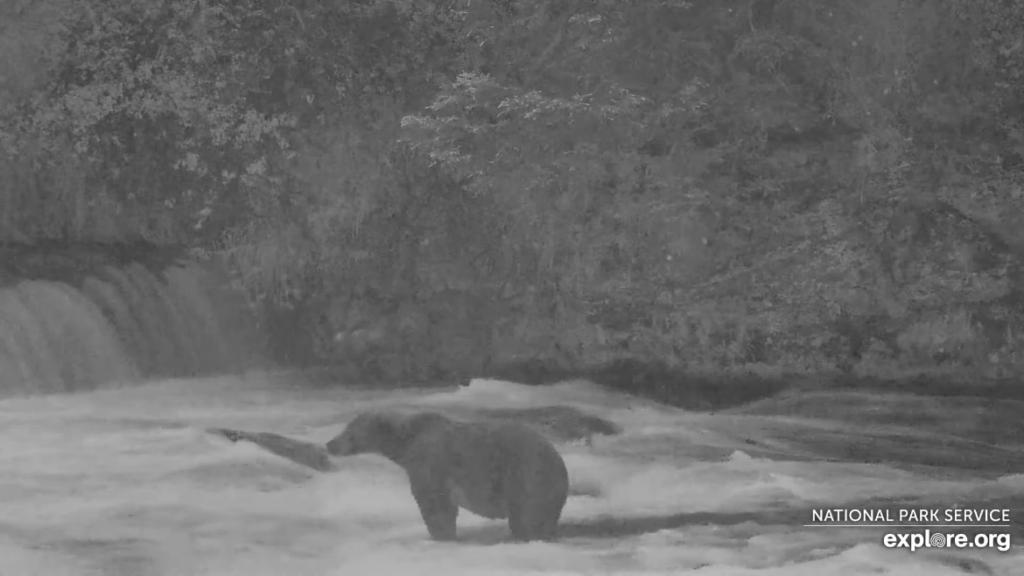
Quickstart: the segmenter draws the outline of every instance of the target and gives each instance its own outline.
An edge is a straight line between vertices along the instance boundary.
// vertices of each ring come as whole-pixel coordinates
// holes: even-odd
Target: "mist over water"
[[[1019,508],[1024,495],[1024,475],[950,469],[823,461],[807,450],[806,437],[843,437],[853,444],[867,441],[843,419],[805,419],[786,413],[786,401],[766,402],[752,408],[711,415],[687,413],[576,382],[541,388],[481,379],[452,390],[383,392],[298,389],[282,377],[255,373],[239,377],[167,380],[82,393],[0,400],[0,574],[63,576],[98,574],[148,575],[557,574],[739,574],[811,576],[834,574],[1019,574],[1024,558],[1016,541],[1011,551],[932,549],[913,552],[881,546],[882,528],[805,528],[812,507],[838,507],[893,497],[925,498],[935,506],[964,505]],[[208,426],[268,431],[315,442],[327,441],[358,411],[384,406],[440,410],[458,416],[484,409],[569,405],[620,424],[621,436],[594,436],[593,445],[561,443],[574,488],[563,516],[563,539],[556,543],[508,544],[508,525],[459,512],[459,544],[429,541],[403,474],[395,465],[373,455],[335,459],[336,471],[320,474],[243,442],[234,444],[204,432]]]

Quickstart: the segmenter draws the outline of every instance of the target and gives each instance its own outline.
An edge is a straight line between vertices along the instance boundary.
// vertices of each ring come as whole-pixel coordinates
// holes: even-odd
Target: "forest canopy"
[[[3,240],[141,238],[227,255],[294,361],[348,361],[391,378],[444,374],[510,358],[539,357],[580,365],[625,355],[702,368],[772,366],[792,370],[886,371],[942,366],[1020,373],[1021,256],[1024,242],[1024,3],[1001,0],[297,0],[5,0],[0,6],[0,233]]]

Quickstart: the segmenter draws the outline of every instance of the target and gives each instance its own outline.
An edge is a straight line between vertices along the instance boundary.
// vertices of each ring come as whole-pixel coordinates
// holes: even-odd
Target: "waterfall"
[[[233,371],[250,364],[256,352],[253,334],[239,328],[252,323],[240,322],[238,315],[246,312],[238,294],[231,292],[202,265],[180,258],[157,267],[113,258],[81,259],[83,269],[68,274],[68,257],[59,254],[54,260],[59,270],[13,281],[13,277],[28,275],[23,266],[16,275],[0,270],[0,350],[0,396],[86,391],[107,383],[130,382],[159,377],[184,377]]]

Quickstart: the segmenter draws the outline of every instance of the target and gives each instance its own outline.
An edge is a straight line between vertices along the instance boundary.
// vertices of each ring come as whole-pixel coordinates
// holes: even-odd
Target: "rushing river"
[[[1024,574],[1021,516],[1024,499],[1024,457],[1009,437],[969,438],[979,413],[962,401],[942,402],[926,398],[815,394],[770,400],[740,410],[698,415],[642,401],[576,381],[543,388],[479,379],[463,389],[380,392],[285,386],[281,377],[253,376],[169,381],[85,393],[0,401],[0,572],[3,576],[168,575],[267,576],[418,574],[747,574],[793,576],[876,574]],[[244,442],[235,444],[203,431],[210,426],[270,432],[319,443],[338,433],[354,412],[384,405],[428,408],[458,415],[481,409],[570,406],[617,423],[624,433],[561,445],[574,489],[563,515],[563,538],[555,543],[508,544],[506,523],[459,513],[460,543],[430,542],[400,468],[372,455],[334,460],[335,471],[318,473]],[[1011,527],[998,529],[1014,539],[1009,551],[931,547],[912,552],[882,545],[887,528],[809,526],[813,508],[890,507],[895,499],[931,508],[1010,508]],[[1003,402],[1006,423],[986,422],[990,429],[1018,430],[1024,406]]]

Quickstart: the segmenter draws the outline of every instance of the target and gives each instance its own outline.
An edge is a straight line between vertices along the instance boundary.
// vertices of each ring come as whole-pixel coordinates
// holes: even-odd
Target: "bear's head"
[[[369,412],[360,414],[350,421],[344,430],[326,444],[327,452],[333,456],[348,456],[369,453],[375,453],[386,454],[395,438],[395,428],[397,424],[394,419],[385,414]]]

